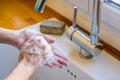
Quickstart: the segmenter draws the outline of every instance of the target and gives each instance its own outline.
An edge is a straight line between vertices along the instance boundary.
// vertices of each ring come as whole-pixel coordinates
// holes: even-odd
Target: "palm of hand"
[[[18,44],[19,50],[23,44],[29,39],[34,36],[43,36],[48,43],[54,43],[55,39],[49,36],[41,34],[41,33],[36,32],[28,30],[23,30],[25,31],[20,31],[19,34],[18,40]],[[54,66],[60,67],[61,69],[62,65],[68,66],[67,65],[67,59],[63,56],[59,54],[57,54],[59,53],[53,50],[52,51],[52,52],[54,56],[51,60],[48,61],[45,65],[51,68]]]

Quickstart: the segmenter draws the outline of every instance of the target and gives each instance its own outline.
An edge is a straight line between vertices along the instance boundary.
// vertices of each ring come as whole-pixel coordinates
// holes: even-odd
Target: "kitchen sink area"
[[[50,68],[46,66],[39,67],[37,71],[28,79],[31,80],[120,80],[120,26],[120,0],[90,0],[92,1],[86,0],[52,0],[54,1],[46,0],[11,0],[10,2],[6,0],[0,0],[0,10],[1,8],[0,14],[1,12],[0,19],[0,28],[11,30],[32,30],[38,32],[49,33],[45,35],[50,35],[56,39],[54,43],[50,44],[51,47],[56,51],[62,55],[64,55],[68,60],[68,66],[62,66],[62,68],[55,67],[51,68]],[[3,42],[0,42],[0,80],[4,80],[7,75],[14,69],[18,61],[18,57],[20,53],[20,50],[13,46],[7,44],[3,44],[5,35],[4,36],[1,32],[0,39],[1,41],[3,37]],[[48,21],[48,22],[53,21],[63,22],[62,26],[54,25],[57,23],[50,25],[51,24],[43,25],[42,24],[43,22]],[[33,45],[31,49],[34,49]],[[5,43],[10,41],[9,40],[5,42]],[[13,75],[12,78],[14,78]],[[54,34],[56,35],[51,35]],[[38,38],[40,37],[35,37]]]
[[[73,42],[69,40],[66,36],[65,31],[64,34],[59,36],[54,35],[50,35],[56,38],[56,42],[53,44],[51,44],[51,46],[62,54],[67,57],[69,65],[66,67],[61,68],[61,69],[56,67],[52,68],[44,67],[39,68],[35,73],[30,79],[31,80],[120,80],[120,76],[119,78],[120,72],[120,62],[116,59],[110,55],[105,51],[103,49],[103,51],[100,55],[96,56],[91,59],[84,59],[80,58],[79,51],[80,53],[80,47],[78,46]],[[19,53],[19,50],[14,47],[10,46],[6,44],[0,44],[0,54],[1,52],[0,61],[0,80],[3,80],[10,72],[15,66],[16,65]],[[42,23],[38,23],[31,26],[29,26],[26,28],[24,29],[29,29],[37,31],[39,31],[39,25]]]
[[[68,67],[64,67],[60,69],[60,68],[55,67],[53,68],[43,67],[39,68],[35,74],[29,79],[31,80],[84,80],[82,79],[87,80],[96,80],[94,79],[89,75],[85,72],[80,69],[71,62],[69,62],[69,66]],[[17,59],[19,54],[19,50],[11,46],[4,44],[0,44],[0,48],[2,56],[0,56],[0,66],[1,64],[0,69],[0,80],[3,80],[5,76],[6,77],[8,75],[15,66],[17,62]],[[65,47],[62,48],[66,49],[65,52],[69,52],[68,51]]]
[[[64,67],[60,69],[61,68],[56,68],[56,67],[52,69],[51,69],[47,67],[40,68],[31,78],[30,80],[96,80],[93,78],[85,72],[80,69],[73,64],[74,63],[69,63],[69,66],[68,67]]]

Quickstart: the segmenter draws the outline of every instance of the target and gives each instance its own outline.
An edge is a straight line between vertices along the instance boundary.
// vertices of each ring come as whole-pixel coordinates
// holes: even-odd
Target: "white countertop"
[[[96,80],[120,80],[120,61],[119,61],[110,55],[106,52],[104,51],[98,56],[94,57],[94,58],[89,60],[85,60],[80,58],[78,53],[80,49],[81,48],[74,43],[69,40],[65,35],[65,32],[63,35],[59,36],[54,36],[55,38],[59,38],[59,42],[60,42],[62,43],[57,43],[57,42],[52,45],[57,47],[55,48],[62,52],[66,57],[67,55],[68,60],[74,64],[78,67],[80,68],[95,79]],[[39,29],[40,23],[38,23],[27,27],[27,29],[31,29],[39,32]],[[60,45],[64,47],[58,47],[56,46],[61,46]]]

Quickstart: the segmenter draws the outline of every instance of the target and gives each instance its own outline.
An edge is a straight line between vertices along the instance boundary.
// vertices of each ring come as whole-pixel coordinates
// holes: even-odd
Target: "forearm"
[[[0,29],[0,43],[4,43],[12,45],[16,45],[17,33],[16,35],[14,30],[9,30],[1,28]]]
[[[36,69],[36,67],[28,63],[25,63],[27,62],[23,60],[19,62],[14,69],[5,79],[6,80],[28,80],[35,71]]]

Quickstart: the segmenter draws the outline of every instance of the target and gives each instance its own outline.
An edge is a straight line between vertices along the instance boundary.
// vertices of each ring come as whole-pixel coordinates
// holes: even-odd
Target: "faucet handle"
[[[76,5],[74,8],[74,11],[73,22],[72,26],[75,28],[76,28],[76,24],[77,12],[78,10]]]
[[[71,41],[72,39],[72,37],[74,33],[77,29],[76,24],[77,12],[77,7],[75,5],[74,9],[74,13],[72,26],[69,28],[68,29],[66,33],[66,35]]]

